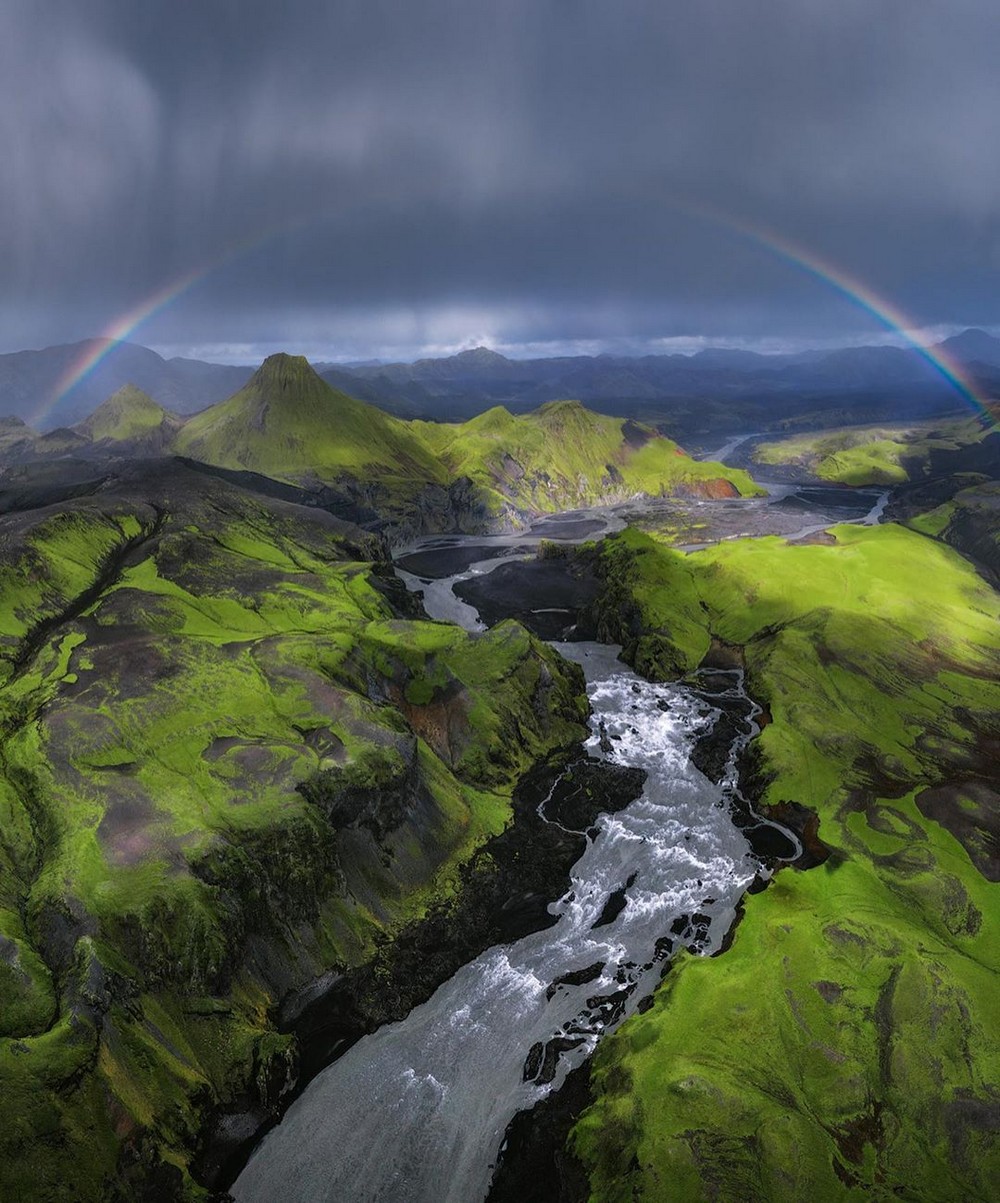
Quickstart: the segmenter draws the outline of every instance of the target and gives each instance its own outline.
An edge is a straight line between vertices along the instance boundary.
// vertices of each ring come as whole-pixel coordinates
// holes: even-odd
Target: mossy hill
[[[812,871],[783,870],[765,892],[748,898],[730,950],[712,960],[682,955],[655,996],[654,1005],[601,1044],[592,1068],[593,1102],[578,1121],[569,1143],[589,1174],[591,1203],[677,1199],[763,1200],[903,1198],[933,1203],[989,1198],[1000,1176],[997,1106],[1000,1045],[995,1022],[1000,976],[996,931],[1000,885],[997,764],[1000,745],[1000,597],[959,554],[924,533],[893,525],[833,528],[831,542],[791,546],[777,537],[728,543],[685,557],[635,531],[605,542],[603,622],[644,673],[670,677],[695,666],[715,649],[742,648],[751,692],[767,707],[769,720],[755,745],[755,782],[764,807],[800,803],[816,811],[830,858]]]
[[[378,564],[385,545],[323,511],[257,495],[165,459],[129,464],[93,482],[88,495],[3,516],[0,558],[0,1197],[13,1200],[194,1199],[207,1197],[188,1174],[208,1113],[235,1101],[264,1117],[295,1079],[296,1046],[271,1020],[281,998],[326,973],[365,962],[377,945],[454,890],[457,866],[509,820],[511,788],[524,768],[582,735],[586,705],[578,672],[512,622],[481,636],[405,617],[405,595]]]
[[[241,391],[189,420],[176,441],[176,451],[192,458],[227,467],[248,469],[281,479],[312,478],[331,483],[346,474],[359,479],[375,477],[443,484],[446,473],[409,424],[332,388],[315,373],[305,358],[280,354],[269,357]]]
[[[466,473],[490,500],[493,509],[511,508],[545,511],[625,498],[639,494],[724,497],[761,492],[745,472],[691,459],[672,441],[648,426],[633,421],[596,414],[575,401],[549,401],[533,413],[517,416],[498,406],[462,424],[413,423],[452,474]]]
[[[125,445],[131,454],[152,454],[164,451],[170,446],[181,425],[181,419],[170,413],[140,389],[128,383],[107,399],[85,420],[75,427],[76,432],[96,444],[111,447]]]
[[[517,522],[526,514],[620,499],[641,493],[653,495],[732,496],[760,491],[745,472],[691,459],[674,443],[649,426],[593,413],[572,401],[550,402],[534,413],[517,417],[497,407],[463,424],[443,424],[398,419],[336,390],[319,377],[304,358],[280,354],[269,357],[244,389],[185,422],[166,449],[193,459],[234,470],[248,470],[300,485],[335,487],[359,505],[412,532],[446,524],[474,529],[499,522]]]
[[[995,432],[1000,416],[1000,406],[994,405],[990,411],[991,417],[901,426],[859,426],[799,435],[756,445],[753,458],[759,463],[769,465],[791,465],[800,470],[804,469],[821,479],[848,485],[895,484],[963,470],[982,470],[990,463],[1000,466],[1000,435]]]

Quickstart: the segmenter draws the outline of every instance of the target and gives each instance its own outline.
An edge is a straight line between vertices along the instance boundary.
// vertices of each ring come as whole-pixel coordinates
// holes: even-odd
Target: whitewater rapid
[[[719,714],[690,688],[646,683],[617,660],[617,648],[581,642],[556,646],[585,669],[593,712],[587,752],[642,769],[649,775],[641,796],[619,813],[603,816],[575,867],[569,891],[549,908],[559,922],[514,943],[492,948],[458,972],[406,1018],[366,1036],[316,1078],[255,1152],[231,1192],[240,1203],[274,1203],[287,1198],[309,1203],[468,1203],[485,1198],[505,1129],[516,1112],[531,1106],[592,1052],[601,1033],[622,1020],[659,982],[662,959],[681,944],[706,953],[717,949],[734,921],[737,902],[762,866],[730,819],[725,791],[735,788],[735,754],[729,780],[715,786],[689,760],[694,741]],[[600,924],[615,893],[625,904],[615,918]],[[558,983],[568,975],[589,976],[580,984]],[[740,674],[733,672],[733,689],[742,689]]]
[[[556,649],[582,666],[593,711],[586,749],[591,756],[642,769],[647,775],[642,795],[622,810],[601,816],[587,835],[585,851],[572,870],[570,890],[549,906],[556,924],[515,942],[491,948],[457,972],[405,1018],[365,1036],[315,1078],[256,1149],[230,1192],[242,1203],[477,1203],[486,1198],[507,1126],[516,1113],[533,1106],[591,1054],[602,1033],[616,1026],[656,988],[666,959],[681,946],[706,955],[720,948],[735,919],[737,904],[755,877],[770,875],[732,819],[740,755],[755,734],[758,709],[745,694],[741,670],[713,671],[708,693],[696,677],[687,684],[652,684],[635,675],[617,658],[618,648],[594,643],[559,643]],[[444,578],[398,572],[409,588],[422,591],[427,614],[482,631],[478,612],[453,594],[456,582],[494,569],[538,542],[538,531],[492,538],[450,536],[420,541],[420,550],[483,549],[483,558]],[[741,708],[722,780],[713,784],[691,761],[695,744],[721,717],[712,697]],[[867,521],[879,521],[885,498],[872,496]],[[621,522],[611,513],[607,527]]]

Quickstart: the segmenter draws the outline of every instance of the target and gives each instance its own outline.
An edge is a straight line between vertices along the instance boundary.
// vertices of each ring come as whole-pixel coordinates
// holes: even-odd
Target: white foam
[[[694,737],[713,720],[704,702],[677,686],[651,685],[623,668],[612,648],[572,644],[572,658],[585,666],[594,713],[588,747],[593,755],[641,767],[648,773],[642,796],[621,811],[599,817],[598,832],[572,870],[570,890],[549,908],[558,920],[551,928],[486,952],[459,971],[401,1023],[387,1025],[362,1040],[316,1078],[260,1146],[232,1190],[239,1203],[267,1203],[290,1195],[305,1203],[358,1198],[373,1203],[473,1203],[485,1196],[499,1143],[511,1117],[559,1084],[567,1070],[591,1054],[610,1012],[587,1002],[631,989],[629,1010],[656,986],[660,969],[651,966],[659,939],[670,936],[676,920],[699,913],[710,920],[706,951],[718,946],[732,921],[735,905],[758,867],[744,838],[731,822],[720,791],[689,762]],[[526,1053],[563,1033],[582,1038],[580,1046],[561,1055],[552,1085],[522,1081]],[[549,989],[555,979],[600,963],[604,967],[590,982]],[[611,897],[624,889],[624,906],[612,921],[595,928]],[[601,720],[611,744],[611,752],[602,752]]]

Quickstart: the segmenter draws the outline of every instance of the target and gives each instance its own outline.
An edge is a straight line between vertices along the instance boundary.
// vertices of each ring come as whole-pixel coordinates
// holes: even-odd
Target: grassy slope
[[[390,933],[450,889],[456,864],[508,819],[510,785],[534,757],[581,734],[584,704],[576,681],[549,650],[509,623],[480,638],[437,624],[396,620],[357,550],[325,515],[258,501],[218,485],[194,501],[194,482],[181,475],[148,486],[157,508],[138,499],[92,501],[7,521],[0,603],[0,999],[0,1196],[13,1199],[96,1200],[116,1180],[123,1199],[162,1157],[157,1199],[198,1193],[182,1176],[206,1106],[249,1090],[264,1106],[276,1096],[294,1060],[292,1041],[274,1032],[268,1014],[285,991],[332,967],[362,961],[380,934]],[[367,826],[343,812],[355,789],[373,806]]]
[[[468,474],[489,496],[497,509],[510,503],[543,511],[592,502],[602,497],[627,497],[640,492],[655,495],[687,489],[693,493],[752,494],[760,491],[745,472],[690,459],[671,441],[638,424],[593,413],[577,402],[556,400],[527,415],[516,416],[497,406],[462,424],[413,423],[453,474]]]
[[[193,458],[231,468],[245,468],[281,479],[318,478],[327,482],[346,474],[361,478],[375,476],[441,483],[446,479],[441,466],[408,424],[334,389],[320,378],[302,356],[272,355],[241,392],[189,419],[177,439],[176,451]]]
[[[805,874],[785,869],[764,894],[750,898],[732,948],[718,959],[684,958],[673,968],[649,1013],[631,1020],[600,1048],[595,1064],[596,1101],[577,1125],[572,1142],[590,1170],[593,1200],[887,1198],[939,1201],[989,1198],[1000,1167],[993,1129],[1000,1055],[994,1024],[1000,976],[995,935],[998,885],[983,879],[964,845],[922,812],[916,800],[927,786],[953,786],[955,810],[973,805],[966,787],[994,776],[1000,709],[1000,600],[954,552],[912,531],[892,526],[838,528],[834,546],[788,546],[776,538],[728,544],[682,559],[632,531],[611,541],[612,553],[628,563],[642,627],[664,630],[676,612],[663,588],[671,588],[687,621],[674,629],[664,672],[698,659],[709,633],[745,647],[751,688],[774,716],[756,744],[767,803],[793,798],[819,811],[822,837],[835,851],[828,864]]]
[[[550,510],[643,492],[655,494],[680,490],[721,495],[759,492],[746,472],[691,460],[672,442],[636,425],[634,446],[624,435],[625,421],[594,414],[574,402],[552,402],[530,415],[514,417],[499,406],[461,425],[399,420],[333,389],[315,374],[304,359],[272,355],[243,391],[189,420],[177,438],[175,449],[186,456],[231,468],[246,468],[285,480],[318,479],[329,484],[344,480],[375,481],[391,492],[380,496],[380,505],[413,495],[427,485],[446,485],[468,475],[490,512]]]
[[[128,383],[108,398],[86,419],[75,427],[76,432],[95,442],[143,444],[161,440],[165,442],[180,428],[180,420],[135,386]]]
[[[792,464],[805,467],[823,479],[848,485],[891,484],[901,483],[911,478],[907,465],[927,465],[932,450],[954,450],[980,441],[987,432],[975,418],[960,422],[898,426],[863,426],[794,436],[778,441],[758,444],[754,454],[755,461],[765,464]]]

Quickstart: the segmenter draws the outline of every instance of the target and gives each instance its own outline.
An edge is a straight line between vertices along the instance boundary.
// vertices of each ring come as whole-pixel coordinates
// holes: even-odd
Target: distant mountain
[[[913,418],[949,412],[962,403],[958,395],[919,351],[883,345],[770,356],[736,349],[707,349],[694,355],[565,357],[515,361],[482,347],[443,358],[391,364],[341,366],[323,371],[324,378],[343,390],[400,415],[459,421],[500,403],[514,413],[526,413],[551,400],[572,397],[602,411],[658,421],[679,438],[699,438],[726,430],[776,427],[801,419],[812,425]],[[1000,341],[981,331],[968,331],[943,345],[968,365],[987,392],[999,388]]]
[[[496,373],[505,374],[516,370],[516,362],[484,346],[480,346],[454,354],[448,361],[459,376],[469,371],[476,374],[485,373]],[[436,360],[419,360],[417,364],[437,364]]]
[[[481,529],[500,523],[519,523],[526,515],[640,495],[734,496],[757,491],[747,473],[691,458],[654,428],[626,418],[597,414],[575,401],[552,401],[523,416],[496,406],[467,422],[451,424],[400,419],[331,387],[301,356],[271,355],[234,396],[186,419],[171,413],[133,384],[119,389],[73,429],[61,427],[39,436],[16,417],[0,422],[0,461],[13,466],[37,460],[68,458],[77,462],[168,455],[211,466],[238,483],[251,477],[303,488],[316,503],[351,521],[375,524],[403,539],[428,530]],[[474,360],[497,367],[478,354]]]
[[[547,402],[572,397],[599,411],[656,422],[684,441],[706,440],[726,431],[781,428],[798,423],[813,427],[870,421],[905,420],[942,415],[962,403],[959,396],[918,351],[885,346],[766,355],[738,349],[710,348],[692,355],[575,356],[515,361],[485,347],[408,363],[321,364],[320,376],[337,391],[399,417],[453,421],[467,419],[498,404],[515,413],[531,412]],[[253,369],[175,358],[167,360],[144,347],[95,341],[0,355],[0,414],[36,420],[43,429],[78,422],[108,396],[130,382],[169,412],[184,416],[224,400],[247,384]],[[972,328],[938,345],[962,364],[988,396],[1000,393],[1000,339]],[[87,357],[110,347],[105,356],[56,402],[59,385]]]
[[[764,354],[747,350],[728,348],[707,348],[690,356],[691,360],[701,366],[706,366],[745,369],[758,369],[768,366],[768,356]]]
[[[1000,340],[980,329],[973,328],[944,340],[936,346],[965,364],[974,364],[978,363],[1000,368]]]
[[[876,385],[930,382],[936,378],[936,371],[923,356],[914,350],[887,346],[863,346],[835,350],[810,363],[783,366],[781,370],[797,380],[807,380],[813,385],[820,383],[847,390],[872,387]]]
[[[180,358],[167,359],[146,348],[126,342],[114,343],[100,339],[0,355],[0,415],[12,415],[31,420],[38,416],[40,426],[48,427],[80,421],[104,399],[130,382],[168,409],[177,413],[191,413],[227,397],[244,384],[253,371],[248,367],[236,367]],[[61,397],[57,396],[64,380],[89,357],[105,351],[104,357]]]

